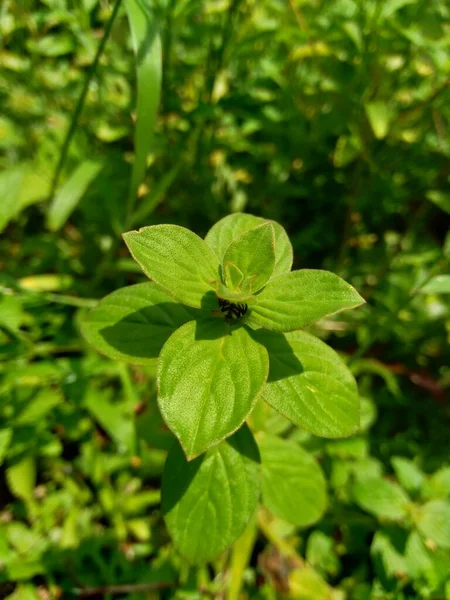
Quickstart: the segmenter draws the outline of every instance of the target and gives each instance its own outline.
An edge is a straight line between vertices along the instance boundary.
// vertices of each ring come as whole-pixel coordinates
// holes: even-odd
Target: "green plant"
[[[259,452],[246,422],[260,398],[296,425],[316,435],[329,438],[349,436],[360,429],[360,405],[355,380],[341,359],[322,341],[299,329],[333,313],[361,305],[364,301],[354,288],[332,273],[319,270],[292,271],[292,249],[288,236],[279,224],[250,215],[237,213],[220,220],[203,239],[187,229],[174,225],[156,225],[123,234],[132,255],[152,282],[121,288],[103,299],[82,321],[82,331],[88,342],[109,357],[146,365],[158,359],[158,404],[165,422],[178,439],[186,456],[176,444],[169,454],[163,478],[162,503],[168,529],[181,552],[194,562],[209,560],[237,539],[254,511],[259,497]],[[323,475],[314,459],[287,440],[260,435],[263,503],[274,513],[297,525],[309,525],[321,517],[325,504],[325,485]]]

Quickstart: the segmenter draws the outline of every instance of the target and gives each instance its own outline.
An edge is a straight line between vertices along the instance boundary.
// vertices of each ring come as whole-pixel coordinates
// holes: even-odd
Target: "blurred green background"
[[[112,0],[2,0],[0,7],[0,299],[0,597],[22,600],[81,597],[108,598],[292,598],[301,600],[450,599],[450,407],[449,402],[450,256],[450,5],[443,0],[145,0],[162,40],[163,77],[161,99],[154,134],[148,130],[147,170],[133,212],[127,200],[133,163],[136,113],[136,63],[124,6],[120,6],[102,55],[93,75],[64,163],[55,180],[63,146],[84,82],[113,11]],[[322,440],[292,429],[283,418],[271,413],[266,428],[306,446],[319,459],[328,479],[329,506],[321,523],[302,531],[276,519],[259,531],[244,565],[241,592],[229,592],[233,561],[228,554],[208,568],[188,569],[172,548],[159,511],[160,476],[172,436],[163,426],[156,407],[154,369],[116,364],[91,351],[77,332],[79,316],[109,291],[144,279],[119,237],[128,228],[159,223],[178,223],[203,236],[216,220],[238,210],[280,221],[294,242],[295,268],[326,268],[349,280],[368,301],[364,307],[319,323],[312,330],[348,359],[363,398],[362,434],[347,440]],[[410,503],[408,513],[395,519],[390,503],[375,510],[370,502],[389,480]],[[421,516],[421,536],[412,527]]]

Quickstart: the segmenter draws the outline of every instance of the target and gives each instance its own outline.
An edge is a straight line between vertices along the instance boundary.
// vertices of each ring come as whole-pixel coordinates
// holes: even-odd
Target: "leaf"
[[[167,527],[180,553],[193,563],[209,561],[222,552],[242,533],[257,505],[260,486],[260,470],[258,449],[248,427],[245,425],[232,436],[202,456],[191,462],[187,462],[179,445],[175,444],[169,453],[164,471],[162,485],[162,509]]]
[[[237,430],[252,411],[266,381],[269,365],[266,349],[252,339],[244,327],[230,328],[223,320],[205,320],[185,324],[172,335],[163,347],[158,366],[159,407],[164,420],[180,441],[188,459],[191,460]]]
[[[265,328],[280,331],[292,331],[306,326],[326,316],[361,305],[364,301],[354,288],[336,275],[326,271],[304,269],[272,278],[257,297],[258,303],[253,307],[249,318],[250,322]]]
[[[86,192],[90,185],[102,169],[103,164],[95,161],[88,160],[83,162],[75,169],[59,191],[56,194],[49,208],[47,216],[47,227],[52,231],[57,231],[64,225]]]
[[[444,466],[433,474],[426,483],[424,487],[424,491],[427,498],[443,498],[450,497],[450,466]]]
[[[168,190],[177,177],[184,163],[184,157],[183,160],[177,163],[174,167],[164,174],[151,190],[150,193],[142,198],[136,208],[132,216],[132,225],[138,225],[145,221],[145,220],[163,200]]]
[[[17,215],[17,199],[25,177],[27,170],[24,166],[18,166],[0,173],[0,232],[2,232],[11,219]]]
[[[334,153],[333,162],[335,167],[340,168],[347,166],[359,156],[361,152],[361,141],[356,135],[341,135],[337,141]]]
[[[260,449],[262,470],[262,500],[264,505],[275,515],[291,523],[301,526],[308,526],[318,521],[321,517],[325,509],[327,500],[325,479],[321,469],[313,457],[294,442],[276,437],[264,435],[258,444]]]
[[[205,238],[207,243],[217,255],[222,263],[226,251],[233,240],[243,233],[255,227],[264,223],[270,222],[274,228],[275,238],[275,265],[273,273],[274,276],[289,272],[292,266],[293,258],[293,253],[292,246],[286,232],[282,226],[276,222],[272,221],[268,221],[260,217],[242,213],[235,213],[225,217],[219,221],[210,229]]]
[[[38,391],[27,404],[23,410],[18,414],[13,423],[16,426],[34,425],[56,406],[62,402],[62,397],[59,390],[52,388],[45,388]]]
[[[426,197],[440,208],[446,213],[450,214],[450,193],[440,190],[430,190],[426,193]]]
[[[296,425],[322,437],[341,437],[350,435],[358,430],[360,425],[360,404],[355,381],[349,370],[337,354],[323,342],[310,334],[300,331],[285,334],[259,330],[253,333],[254,338],[266,347],[270,358],[270,367],[268,381],[263,393],[264,400]]]
[[[450,275],[437,275],[431,279],[428,283],[418,290],[420,293],[435,294],[450,294]]]
[[[175,298],[184,304],[197,308],[213,309],[217,308],[217,301],[214,291],[214,285],[220,279],[218,259],[204,241],[195,234],[187,229],[176,225],[156,225],[142,228],[138,231],[132,231],[124,234],[123,237],[133,257],[140,265],[146,275],[168,291]]]
[[[425,480],[425,477],[423,473],[414,463],[414,462],[403,457],[395,456],[390,459],[400,484],[409,492],[416,492],[420,490],[424,484]]]
[[[236,266],[243,275],[243,280],[240,286],[243,290],[250,290],[254,293],[264,286],[273,274],[275,263],[275,237],[273,225],[269,222],[263,224],[244,232],[236,238],[233,241],[228,247],[224,255],[223,260],[225,266],[231,264]],[[225,284],[232,289],[235,289],[234,283],[228,272],[228,277],[225,269]]]
[[[359,480],[353,487],[353,493],[357,504],[363,509],[381,519],[400,520],[406,516],[409,499],[405,492],[396,484],[382,478],[368,478],[370,479]]]
[[[36,484],[36,466],[34,457],[30,456],[26,456],[6,469],[6,478],[9,489],[14,496],[22,500],[26,503],[32,505],[34,502],[34,498],[33,491]]]
[[[13,433],[11,428],[4,428],[0,430],[0,465],[2,465],[10,444],[12,437],[12,433]]]
[[[187,322],[200,316],[200,311],[184,306],[176,301],[152,281],[119,289],[107,296],[81,320],[81,332],[86,341],[100,352],[111,358],[137,364],[153,364],[164,344],[173,332]]]
[[[134,203],[139,185],[144,178],[147,166],[147,158],[152,142],[161,90],[162,70],[162,53],[158,22],[154,15],[151,3],[141,0],[125,0],[125,7],[129,22],[133,47],[136,59],[137,83],[137,118],[134,141],[135,151],[135,159],[132,172],[130,188],[130,206]]]
[[[372,556],[378,576],[384,580],[404,577],[407,573],[407,566],[405,557],[406,533],[403,529],[393,527],[388,529],[376,531],[371,544],[370,552]]]
[[[383,139],[387,135],[392,117],[392,112],[389,106],[385,102],[379,101],[364,104],[365,111],[371,127],[374,134],[377,139]]]
[[[131,454],[135,453],[136,440],[133,416],[129,409],[129,404],[125,401],[113,401],[111,389],[100,390],[91,385],[85,393],[83,401],[84,405],[89,412],[119,447],[119,451]]]
[[[416,524],[419,531],[425,538],[430,540],[442,548],[450,548],[450,502],[443,500],[431,500],[421,507],[416,522]]]

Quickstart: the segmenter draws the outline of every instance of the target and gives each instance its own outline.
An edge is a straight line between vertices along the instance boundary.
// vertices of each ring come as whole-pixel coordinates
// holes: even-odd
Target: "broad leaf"
[[[232,328],[219,318],[188,323],[176,331],[165,344],[161,353],[158,370],[159,402],[161,413],[166,423],[179,439],[187,457],[191,460],[237,430],[251,412],[265,384],[268,372],[268,357],[265,348],[252,339],[244,327]]]
[[[189,306],[211,310],[217,307],[217,302],[214,292],[214,286],[220,278],[219,265],[217,258],[205,242],[195,234],[187,229],[176,225],[156,225],[129,232],[122,235],[133,257],[140,265],[146,275],[168,291],[176,299]]]
[[[262,496],[263,504],[275,515],[293,524],[304,526],[308,526],[319,520],[325,509],[327,497],[325,479],[321,469],[315,459],[295,442],[277,437],[264,435],[258,443],[261,455],[262,475]]]
[[[162,490],[162,507],[167,527],[180,553],[193,563],[204,562],[212,559],[223,551],[240,536],[255,509],[258,501],[260,484],[260,470],[258,449],[248,427],[245,425],[232,436],[194,461],[187,462],[179,445],[175,444],[169,453],[163,475]]]
[[[289,272],[292,266],[293,258],[293,253],[292,246],[286,232],[282,226],[276,222],[272,221],[268,221],[260,217],[242,213],[234,213],[223,218],[212,227],[206,235],[205,240],[217,255],[222,263],[226,251],[231,243],[241,234],[255,227],[264,223],[270,222],[274,228],[275,238],[275,264],[273,275],[279,275]]]
[[[275,263],[275,237],[273,224],[267,222],[243,233],[233,240],[233,241],[228,247],[223,257],[224,265],[235,264],[243,276],[243,280],[240,285],[243,290],[250,290],[254,293],[264,286],[273,274]],[[225,284],[233,290],[235,278],[230,276],[230,271],[225,270]]]
[[[380,518],[394,520],[399,520],[405,517],[407,513],[407,508],[410,501],[408,497],[401,487],[394,483],[382,478],[372,478],[368,479],[360,480],[353,486],[353,493],[356,501],[359,506],[368,512]]]
[[[215,291],[218,298],[224,299],[228,300],[233,303],[243,303],[248,305],[255,304],[257,301],[256,297],[250,292],[240,291],[233,291],[226,287],[223,283],[219,281],[216,287]]]
[[[388,133],[390,123],[393,117],[391,109],[387,103],[378,101],[365,104],[364,106],[368,120],[374,134],[377,139],[383,139]]]
[[[158,356],[164,344],[173,332],[186,322],[196,318],[203,313],[198,310],[186,307],[176,301],[152,281],[119,289],[107,296],[81,320],[81,332],[89,344],[108,357],[136,364],[151,364]]]
[[[258,296],[258,304],[251,310],[250,321],[265,328],[280,331],[292,331],[310,324],[326,316],[361,305],[364,301],[354,288],[336,275],[326,271],[305,269],[272,278],[266,286]]]
[[[337,354],[321,340],[305,332],[299,331],[284,334],[259,329],[251,335],[268,349],[270,360],[270,368],[268,381],[263,393],[263,398],[274,408],[297,425],[316,435],[324,437],[344,437],[356,432],[360,425],[360,404],[355,381],[349,370]]]
[[[432,500],[421,507],[417,521],[417,527],[421,534],[427,539],[444,548],[450,548],[450,502],[443,500]]]

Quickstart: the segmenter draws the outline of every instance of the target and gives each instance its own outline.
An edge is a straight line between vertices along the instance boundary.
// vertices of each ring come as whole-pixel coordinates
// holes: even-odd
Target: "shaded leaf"
[[[100,352],[111,358],[137,364],[152,364],[159,354],[165,342],[178,327],[202,314],[198,311],[180,304],[154,283],[148,282],[119,289],[102,299],[97,306],[85,315],[81,321],[81,331],[86,341]]]
[[[256,340],[265,346],[270,356],[270,367],[268,381],[263,393],[263,398],[274,408],[298,426],[322,437],[341,437],[350,435],[360,428],[360,404],[355,381],[351,373],[337,354],[321,340],[305,332],[298,331],[285,334],[259,330],[253,334]]]
[[[245,425],[232,436],[202,456],[190,462],[187,461],[179,445],[175,444],[169,453],[163,475],[162,490],[162,508],[168,529],[180,553],[193,563],[204,562],[212,559],[226,549],[241,534],[255,509],[258,501],[260,482],[260,470],[258,449],[248,427]]]

